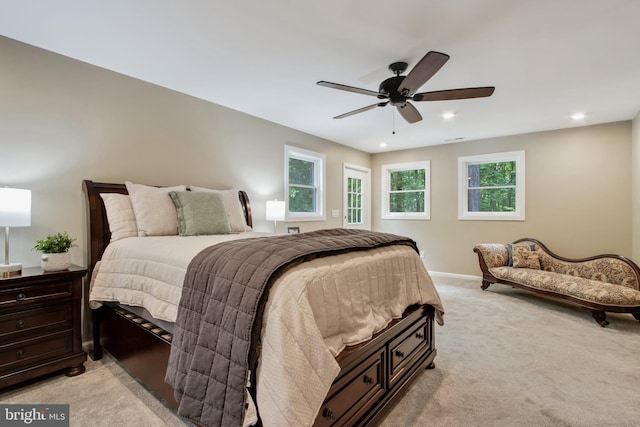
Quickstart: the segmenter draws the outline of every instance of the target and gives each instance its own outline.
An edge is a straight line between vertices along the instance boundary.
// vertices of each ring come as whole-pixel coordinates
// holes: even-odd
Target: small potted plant
[[[73,245],[75,238],[70,238],[67,232],[47,236],[45,239],[40,240],[36,240],[36,245],[32,248],[37,251],[42,252],[41,264],[43,271],[59,271],[68,269],[71,264],[71,257],[69,250]]]

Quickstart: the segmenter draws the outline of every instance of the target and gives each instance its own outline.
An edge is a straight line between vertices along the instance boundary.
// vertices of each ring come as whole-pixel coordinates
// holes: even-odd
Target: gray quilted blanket
[[[414,241],[405,237],[361,230],[330,229],[307,233],[232,241],[212,246],[204,250],[191,261],[186,276],[175,327],[172,347],[165,380],[173,387],[179,406],[178,413],[203,426],[242,426],[245,408],[246,386],[249,370],[255,368],[263,307],[268,286],[286,268],[308,259],[395,244],[409,245],[417,249]]]

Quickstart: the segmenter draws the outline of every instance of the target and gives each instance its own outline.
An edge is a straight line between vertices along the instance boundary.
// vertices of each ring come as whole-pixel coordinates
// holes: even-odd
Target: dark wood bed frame
[[[318,426],[341,425],[370,425],[378,423],[393,405],[406,391],[408,387],[425,368],[433,368],[436,354],[434,338],[434,308],[429,305],[417,305],[408,308],[402,319],[395,320],[385,329],[366,342],[346,349],[336,358],[341,369],[328,394],[314,425]],[[163,381],[170,351],[171,334],[116,305],[106,304],[91,313],[93,340],[92,359],[97,360],[103,357],[103,349],[110,353],[121,365],[159,398],[175,410],[179,406],[173,396],[173,389]],[[85,180],[83,186],[87,202],[88,272],[86,283],[89,284],[94,266],[101,257],[110,239],[110,233],[101,193],[113,193],[128,194],[124,184],[102,183]],[[245,191],[240,191],[239,196],[248,225],[253,225],[249,200]]]

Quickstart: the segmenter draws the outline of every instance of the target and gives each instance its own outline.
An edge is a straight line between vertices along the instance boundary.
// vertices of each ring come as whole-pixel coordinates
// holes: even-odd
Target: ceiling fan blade
[[[418,62],[405,78],[402,82],[399,88],[400,93],[406,96],[411,96],[425,83],[448,61],[449,55],[440,52],[430,51]]]
[[[400,114],[406,121],[410,123],[414,123],[422,120],[422,117],[418,110],[411,104],[407,102],[407,103],[400,105],[396,105],[397,109]]]
[[[412,99],[415,101],[432,101],[453,100],[474,98],[487,97],[492,95],[496,87],[476,87],[474,88],[466,88],[446,90],[418,93],[414,95]]]
[[[377,107],[383,107],[387,105],[388,101],[387,102],[383,102],[371,105],[348,112],[335,117],[333,118],[336,119],[340,119],[363,112],[373,109]]]
[[[319,81],[315,84],[322,86],[341,90],[356,93],[373,96],[377,96],[381,93],[373,91],[345,85],[323,81]]]

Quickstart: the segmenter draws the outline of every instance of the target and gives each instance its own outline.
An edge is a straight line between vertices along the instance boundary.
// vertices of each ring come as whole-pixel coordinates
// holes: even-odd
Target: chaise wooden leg
[[[603,327],[606,327],[609,323],[606,319],[606,313],[603,311],[582,307],[586,310],[590,312],[595,321]]]
[[[485,290],[493,283],[486,280],[483,280],[482,282],[481,289],[483,290]]]
[[[640,313],[632,313],[633,317],[637,320],[640,321]]]

